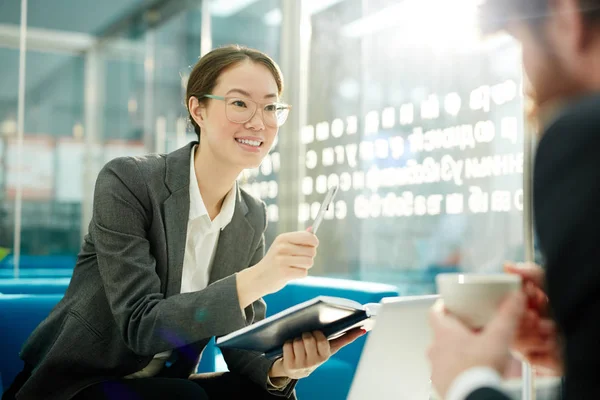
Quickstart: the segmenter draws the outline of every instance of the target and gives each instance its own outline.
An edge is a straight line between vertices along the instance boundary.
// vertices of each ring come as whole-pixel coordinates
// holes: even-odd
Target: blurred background
[[[283,100],[294,106],[288,122],[280,131],[277,144],[258,170],[247,171],[240,179],[242,185],[268,204],[268,243],[279,233],[309,227],[329,186],[339,184],[341,189],[319,232],[321,245],[312,275],[395,284],[402,295],[435,293],[434,276],[441,271],[500,271],[503,261],[524,259],[523,208],[524,118],[519,46],[505,35],[480,39],[475,22],[475,0],[197,0],[28,0],[26,25],[22,25],[21,0],[0,1],[0,259],[0,269],[7,275],[41,276],[54,267],[72,268],[90,218],[95,178],[104,163],[117,156],[172,151],[196,138],[186,116],[184,97],[188,74],[199,57],[214,47],[235,43],[268,52],[282,67],[287,85]],[[24,73],[23,136],[19,139],[19,73]],[[19,51],[20,32],[26,32],[25,53]]]

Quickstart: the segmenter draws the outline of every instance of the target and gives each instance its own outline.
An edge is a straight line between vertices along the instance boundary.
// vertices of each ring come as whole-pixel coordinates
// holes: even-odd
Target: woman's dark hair
[[[277,64],[269,56],[262,52],[257,50],[237,45],[230,45],[214,49],[199,59],[199,60],[193,68],[188,80],[186,92],[186,108],[188,108],[189,119],[199,139],[201,130],[194,120],[189,109],[189,99],[193,96],[198,96],[201,103],[209,99],[199,97],[202,95],[210,94],[216,85],[219,77],[225,70],[246,61],[250,61],[256,63],[261,64],[268,68],[275,80],[278,88],[278,95],[281,95],[283,91],[283,76]]]

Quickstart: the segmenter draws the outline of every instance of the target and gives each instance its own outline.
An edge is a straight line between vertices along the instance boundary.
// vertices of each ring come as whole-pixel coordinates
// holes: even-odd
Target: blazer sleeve
[[[471,393],[465,400],[510,400],[510,398],[503,393],[495,389],[491,388],[480,388]]]
[[[268,386],[268,373],[274,361],[266,358],[261,353],[237,349],[225,349],[221,349],[224,358],[230,370],[247,376],[266,390],[277,396],[286,397],[290,397],[298,380],[291,380],[290,383],[280,390],[276,390]],[[246,309],[247,323],[254,323],[265,318],[266,312],[266,302],[261,298]],[[250,264],[252,266],[259,262],[265,256],[265,238],[263,233],[257,248],[252,257]],[[265,213],[265,230],[266,228],[266,211]]]
[[[160,280],[155,271],[156,261],[152,254],[147,232],[152,223],[152,211],[146,185],[134,158],[118,158],[108,163],[100,172],[96,184],[94,196],[93,215],[90,225],[90,237],[95,247],[99,271],[111,312],[127,346],[135,353],[144,356],[151,356],[155,354],[217,335],[223,335],[245,326],[246,322],[240,308],[236,284],[236,276],[232,275],[214,283],[201,291],[176,295],[165,298],[161,291]],[[209,312],[220,309],[219,313]]]

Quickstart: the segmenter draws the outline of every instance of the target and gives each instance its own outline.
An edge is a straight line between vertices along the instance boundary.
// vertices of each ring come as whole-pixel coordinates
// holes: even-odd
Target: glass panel
[[[341,190],[320,231],[321,243],[313,273],[396,284],[403,295],[435,292],[434,276],[442,271],[500,271],[503,260],[523,258],[522,189],[523,143],[520,48],[505,36],[481,42],[474,34],[473,9],[463,9],[444,1],[364,2],[350,0],[339,2],[313,15],[307,127],[301,133],[306,149],[306,178],[302,185],[305,201],[298,213],[302,222],[313,218],[328,186],[338,183]],[[434,15],[428,11],[432,7],[444,9]]]
[[[2,104],[0,112],[5,134],[0,147],[2,154],[2,199],[0,247],[9,242],[12,248],[15,216],[15,200],[18,184],[22,186],[21,241],[21,263],[23,276],[29,276],[36,267],[53,267],[58,262],[65,262],[71,268],[80,243],[81,163],[83,128],[83,58],[70,48],[76,43],[85,47],[86,37],[74,35],[64,29],[58,34],[52,13],[33,7],[28,10],[28,38],[26,59],[25,106],[24,137],[21,149],[22,159],[20,165],[17,156],[19,152],[16,131],[19,73],[17,40],[10,41],[10,37],[19,38],[20,2],[3,2],[0,8],[4,37],[0,37],[0,45],[13,48],[1,48],[3,63]],[[6,265],[12,264],[10,255],[4,261]]]
[[[14,201],[10,199],[7,193],[7,181],[12,178],[8,173],[8,140],[14,140],[17,134],[17,120],[19,69],[19,43],[13,39],[18,36],[20,16],[20,1],[0,2],[0,23],[4,28],[0,34],[0,87],[0,273],[10,274],[11,261],[14,248],[14,238],[15,220],[13,211],[15,206]]]
[[[116,36],[108,40],[104,49],[105,67],[105,75],[101,79],[106,82],[105,126],[103,128],[103,140],[108,143],[120,143],[119,147],[128,154],[143,152],[166,152],[171,151],[194,139],[196,135],[185,133],[191,128],[186,126],[186,114],[183,102],[187,80],[191,66],[196,62],[200,52],[200,35],[201,19],[200,2],[190,2],[185,9],[175,9],[167,4],[164,9],[147,11],[142,19],[136,20]],[[106,161],[118,155],[114,152],[104,157]]]
[[[41,3],[29,1],[28,8],[27,23],[29,28],[38,28],[46,30],[90,34],[99,34],[120,19],[134,13],[143,6],[146,0],[107,0],[100,2],[94,2],[87,0],[57,4],[53,7],[43,7]],[[0,24],[19,24],[20,18],[20,1],[0,1]]]
[[[230,44],[239,44],[263,51],[277,61],[279,57],[281,13],[281,0],[215,0],[212,5],[211,22],[213,47],[217,47]]]
[[[201,25],[202,19],[201,8],[199,4],[173,17],[156,29],[155,38],[156,48],[155,53],[156,67],[154,79],[154,96],[156,151],[161,152],[169,152],[181,147],[191,141],[196,141],[197,137],[188,121],[185,100],[185,94],[188,78],[192,68],[198,60],[200,53]]]
[[[251,0],[242,1],[220,0],[213,3],[212,16],[212,23],[213,47],[217,47],[230,44],[238,44],[257,49],[266,53],[277,62],[279,62],[280,32],[281,16],[281,0]],[[273,148],[260,167],[251,171],[245,171],[240,182],[247,191],[260,198],[267,204],[268,226],[265,235],[268,248],[278,233],[279,208],[277,202],[279,183],[280,154],[276,141]]]
[[[76,55],[28,51],[26,69],[25,132],[22,153],[23,165],[19,168],[16,157],[16,140],[9,140],[7,144],[7,170],[9,177],[7,181],[7,192],[10,202],[14,197],[18,178],[23,188],[21,244],[22,263],[23,269],[34,266],[54,267],[53,261],[59,258],[34,258],[30,256],[47,256],[72,255],[72,262],[80,246],[81,208],[81,169],[83,145],[83,58]]]
[[[105,46],[99,49],[97,83],[99,87],[104,89],[98,92],[98,98],[102,119],[98,126],[98,143],[102,145],[103,156],[100,160],[102,164],[116,157],[123,155],[129,155],[128,147],[132,145],[144,151],[144,124],[146,77],[146,64],[150,74],[154,69],[152,53],[148,51],[152,43],[147,44],[145,35],[135,33],[136,29],[130,26],[117,36],[107,40]],[[151,54],[146,63],[146,53]],[[89,84],[94,85],[92,80]]]
[[[0,174],[0,266],[5,264],[10,260],[7,258],[8,253],[13,251],[14,217],[12,210],[14,209],[14,200],[9,199],[7,195],[7,180],[9,179],[7,162],[8,154],[8,149],[7,142],[15,139],[17,131],[17,105],[18,83],[19,53],[18,49],[12,48],[0,48],[0,57],[3,61],[0,65]]]
[[[200,51],[200,32],[201,22],[200,1],[184,3],[178,2],[165,2],[153,9],[141,10],[118,27],[89,58],[90,73],[87,82],[90,93],[94,93],[93,104],[98,104],[98,109],[90,108],[90,114],[96,113],[102,118],[93,118],[94,123],[92,135],[96,148],[87,148],[90,159],[94,160],[88,171],[89,192],[93,191],[93,182],[102,166],[115,157],[146,154],[152,152],[164,153],[172,151],[195,139],[195,135],[186,122],[186,113],[183,101],[190,66],[196,62]],[[84,220],[91,218],[91,195],[84,199]]]
[[[67,13],[59,7],[51,9],[29,7],[25,127],[22,166],[16,166],[14,133],[16,129],[18,68],[18,49],[14,49],[14,34],[19,32],[20,2],[3,2],[0,6],[0,21],[6,34],[0,38],[0,54],[3,72],[0,82],[0,121],[3,134],[0,141],[0,209],[0,258],[12,245],[15,184],[18,178],[23,184],[22,265],[72,267],[90,218],[93,187],[99,169],[109,160],[117,156],[141,154],[152,151],[168,151],[187,140],[182,98],[186,66],[194,64],[199,54],[200,32],[200,1],[182,2],[163,2],[150,9],[144,0],[107,1],[93,7],[95,13],[90,13],[86,2],[71,7]]]

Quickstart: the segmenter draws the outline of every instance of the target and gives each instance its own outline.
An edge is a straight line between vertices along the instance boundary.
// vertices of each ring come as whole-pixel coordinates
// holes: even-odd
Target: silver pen
[[[330,205],[333,201],[338,191],[338,186],[334,184],[328,191],[322,204],[321,205],[319,210],[316,216],[312,226],[311,232],[316,235],[318,229],[323,220],[325,213],[329,208]]]

